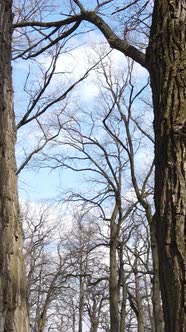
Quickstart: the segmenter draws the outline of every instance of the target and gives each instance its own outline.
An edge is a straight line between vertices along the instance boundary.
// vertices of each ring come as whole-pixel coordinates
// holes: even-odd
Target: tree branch
[[[81,13],[68,18],[64,20],[52,22],[23,22],[17,23],[13,25],[13,28],[34,26],[50,28],[55,27],[59,28],[68,24],[75,23],[75,25],[65,33],[59,37],[53,42],[47,46],[47,48],[52,47],[53,43],[66,37],[66,34],[70,35],[71,31],[75,31],[83,20],[91,23],[97,27],[103,34],[108,42],[111,48],[116,49],[132,59],[148,70],[148,66],[146,60],[146,55],[142,52],[130,44],[125,40],[120,39],[112,30],[109,26],[101,17],[96,14],[96,11],[85,11],[84,8]]]
[[[132,59],[148,70],[148,66],[146,62],[146,55],[131,45],[125,40],[120,39],[112,30],[106,22],[99,16],[94,12],[90,12],[86,11],[87,12],[83,12],[83,20],[87,21],[95,25],[103,34],[107,40],[111,48],[116,49]]]

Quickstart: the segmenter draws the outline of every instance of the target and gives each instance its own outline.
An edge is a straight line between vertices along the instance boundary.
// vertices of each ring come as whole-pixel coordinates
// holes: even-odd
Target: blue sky
[[[79,187],[79,175],[66,170],[60,171],[51,171],[48,169],[32,169],[33,164],[32,160],[28,167],[22,171],[19,177],[19,186],[20,198],[32,200],[41,200],[54,198],[61,187],[64,191],[67,186],[68,187],[75,183]],[[72,43],[73,47],[79,44],[82,46],[76,48],[68,54],[64,54],[59,60],[57,67],[58,71],[70,68],[74,71],[70,74],[71,80],[79,78],[88,67],[90,58],[95,58],[95,51],[92,51],[92,47],[98,47],[99,41],[106,43],[99,32],[94,31],[84,36],[75,37]],[[28,99],[23,90],[24,88],[24,83],[29,69],[32,74],[35,74],[36,66],[28,61],[22,60],[17,60],[13,65],[13,76],[15,95],[14,101],[16,117],[18,119],[25,111]],[[37,132],[33,125],[28,125],[18,131],[17,156],[18,165],[24,156],[23,147],[27,153],[30,149],[31,152]],[[95,77],[93,73],[91,80],[90,78],[84,85],[81,85],[79,91],[77,88],[74,94],[81,102],[86,108],[86,103],[94,105],[94,101],[98,94],[98,88],[95,82]],[[120,53],[115,50],[113,58],[118,67],[126,63],[125,57]],[[147,76],[144,70],[139,66],[137,66],[137,80],[141,80],[141,83],[146,80]],[[46,58],[41,60],[47,65],[48,59]],[[58,85],[63,84],[63,82],[59,80]],[[50,110],[46,112],[50,115]],[[46,19],[49,20],[51,16]]]

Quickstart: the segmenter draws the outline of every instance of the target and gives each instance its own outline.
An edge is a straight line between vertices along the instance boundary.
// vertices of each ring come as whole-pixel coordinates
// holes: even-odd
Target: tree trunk
[[[164,331],[163,320],[162,310],[160,294],[160,290],[159,271],[159,260],[158,253],[157,242],[155,234],[155,224],[153,219],[149,224],[150,224],[151,244],[152,259],[153,267],[153,271],[154,273],[152,283],[153,289],[152,300],[153,306],[153,310],[154,328],[155,332],[162,332]]]
[[[91,327],[91,332],[97,332],[98,331],[98,327],[99,323],[98,321],[93,321]]]
[[[18,210],[17,181],[15,173],[16,169],[15,156],[15,150],[14,152],[16,138],[14,122],[14,118],[12,100],[13,93],[12,89],[11,70],[11,48],[12,26],[12,14],[11,10],[12,0],[0,0],[0,46],[1,50],[0,61],[0,238],[0,327],[0,332],[11,331],[28,332],[28,325],[26,303],[26,282],[22,250],[22,228],[19,221]]]
[[[186,325],[186,316],[184,298],[186,290],[185,269],[185,237],[186,207],[186,138],[186,5],[185,0],[164,0],[162,1],[156,0],[154,9],[147,60],[149,59],[149,66],[153,96],[154,111],[155,117],[154,123],[155,137],[155,209],[156,233],[159,253],[160,275],[160,284],[162,296],[165,326],[165,331],[170,332],[178,332],[185,331]]]
[[[110,288],[110,295],[109,293],[110,299],[110,319],[111,327],[110,331],[113,332],[119,332],[119,296],[118,291],[117,272],[117,264],[116,255],[117,251],[116,246],[117,241],[113,237],[111,233],[110,253],[110,282],[109,286]]]
[[[142,301],[140,293],[139,284],[139,279],[137,271],[135,274],[135,284],[136,300],[138,315],[137,314],[138,327],[138,332],[144,332],[144,327],[143,314]],[[137,270],[137,262],[136,260],[136,265],[135,269]]]
[[[91,325],[90,332],[96,332],[98,331],[99,319],[99,315],[97,311],[98,309],[96,304],[96,300],[94,298],[93,300],[94,301],[93,303],[92,314],[90,318]]]
[[[79,290],[79,327],[78,332],[82,332],[83,330],[83,317],[84,301],[84,277],[80,276],[80,278],[79,283],[80,281]],[[81,257],[80,269],[80,273],[83,273],[82,264],[82,259]]]
[[[124,332],[125,330],[126,311],[127,299],[127,289],[125,273],[124,268],[123,252],[124,250],[124,242],[121,242],[120,244],[119,257],[120,262],[119,277],[119,286],[121,283],[122,287],[121,294],[122,294],[121,305],[120,324],[120,332]]]
[[[73,324],[72,327],[72,331],[75,332],[76,328],[76,312],[73,308],[72,324]]]
[[[98,305],[97,306],[96,296],[92,296],[94,297],[92,298],[93,304],[89,314],[91,326],[90,328],[90,332],[96,332],[98,331],[99,319],[99,313],[100,313]]]
[[[146,217],[148,221],[150,230],[151,250],[152,256],[153,270],[154,274],[152,282],[153,288],[152,300],[153,306],[153,312],[154,326],[155,332],[163,332],[164,330],[163,318],[161,301],[160,290],[159,269],[159,263],[158,248],[156,236],[155,220],[152,215],[151,208],[149,204],[145,204],[144,208],[145,208],[146,213]]]

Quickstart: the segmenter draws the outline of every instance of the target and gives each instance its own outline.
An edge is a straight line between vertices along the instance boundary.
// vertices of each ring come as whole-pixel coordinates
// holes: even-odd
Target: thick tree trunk
[[[186,4],[185,0],[162,0],[164,1],[156,0],[153,14],[153,18],[147,59],[150,59],[149,68],[151,76],[151,80],[155,118],[154,122],[155,136],[155,207],[156,233],[158,245],[160,269],[160,285],[162,294],[165,328],[166,332],[178,332],[185,331],[186,327],[186,314],[185,301],[186,291],[185,268],[186,264],[185,259],[185,246],[186,202]]]
[[[22,229],[19,221],[18,210],[17,185],[17,180],[15,174],[16,169],[14,148],[16,139],[14,121],[14,117],[12,103],[12,94],[13,96],[11,77],[11,56],[12,14],[11,10],[12,0],[0,0],[0,89],[0,332],[28,332],[28,325],[26,303],[26,282],[22,251]]]

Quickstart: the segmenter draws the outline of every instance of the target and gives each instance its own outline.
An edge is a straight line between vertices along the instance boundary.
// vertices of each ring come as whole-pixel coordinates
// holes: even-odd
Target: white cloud
[[[93,31],[83,37],[83,44],[79,45],[79,39],[74,39],[70,51],[65,52],[61,54],[57,62],[56,68],[56,72],[61,72],[63,75],[56,76],[53,88],[61,86],[69,85],[76,81],[85,74],[87,70],[97,62],[105,54],[111,51],[108,44],[100,33]],[[80,89],[78,92],[83,101],[89,101],[95,97],[99,94],[99,89],[96,83],[96,74],[94,70],[93,70],[83,85],[83,89]],[[127,59],[122,53],[116,50],[112,50],[110,54],[108,59],[104,59],[104,63],[108,64],[110,60],[112,64],[112,71],[116,73],[120,73],[128,67]],[[134,64],[134,75],[135,79],[142,79],[147,77],[147,73],[145,69],[138,64]],[[47,68],[49,64],[50,58],[42,58],[41,61]]]

